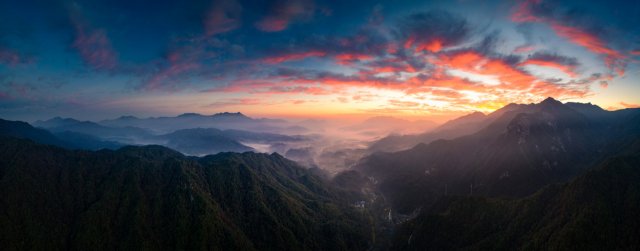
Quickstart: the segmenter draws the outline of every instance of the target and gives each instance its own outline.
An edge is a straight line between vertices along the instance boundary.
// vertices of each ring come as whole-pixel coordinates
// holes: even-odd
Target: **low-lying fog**
[[[252,151],[269,153],[276,152],[305,166],[321,168],[330,174],[334,174],[351,166],[368,152],[367,148],[371,142],[391,134],[404,134],[425,132],[435,127],[436,123],[424,120],[413,121],[391,117],[374,117],[363,119],[342,119],[338,118],[326,119],[282,119],[252,118],[239,113],[222,113],[210,115],[188,113],[173,117],[140,118],[129,116],[95,122],[61,118],[57,117],[46,121],[35,121],[34,125],[48,130],[54,133],[73,133],[94,138],[100,141],[112,143],[140,145],[157,144],[169,147],[188,155],[198,156],[230,151],[237,152]]]

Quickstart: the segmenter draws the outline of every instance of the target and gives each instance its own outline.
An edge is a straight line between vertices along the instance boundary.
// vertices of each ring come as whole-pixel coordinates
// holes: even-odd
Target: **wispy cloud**
[[[98,70],[110,70],[115,68],[118,63],[118,57],[105,30],[92,27],[82,14],[80,6],[74,3],[70,8],[70,19],[75,31],[75,37],[73,41],[72,47],[76,49],[84,62],[91,67]]]
[[[215,1],[212,7],[207,14],[204,24],[205,33],[207,36],[211,36],[227,32],[234,30],[238,28],[242,25],[242,7],[239,3],[234,0],[223,0],[221,1]]]
[[[552,3],[548,3],[542,0],[521,0],[511,17],[514,22],[534,22],[547,24],[557,35],[566,39],[572,43],[585,48],[593,53],[603,56],[605,65],[620,76],[624,74],[625,68],[627,63],[626,58],[622,52],[614,49],[604,40],[593,30],[603,30],[593,26],[574,21],[576,18],[570,13],[577,13],[576,11],[564,13],[558,10],[561,9]]]
[[[315,3],[311,0],[292,0],[288,1],[282,0],[274,2],[270,8],[266,16],[259,21],[255,23],[256,28],[265,32],[276,32],[286,30],[293,20],[302,19],[307,19],[313,16],[315,9]]]

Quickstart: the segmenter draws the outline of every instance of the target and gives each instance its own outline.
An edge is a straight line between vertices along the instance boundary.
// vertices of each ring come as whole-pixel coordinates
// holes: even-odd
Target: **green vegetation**
[[[515,200],[493,199],[474,197],[445,197],[415,219],[402,225],[396,234],[393,249],[404,250],[599,250],[638,250],[640,246],[640,162],[639,150],[632,155],[611,158],[598,167],[564,185],[551,185],[527,198]]]
[[[29,141],[3,137],[0,141],[0,246],[4,250],[131,250],[254,250],[363,250],[373,245],[371,219],[364,212],[353,209],[339,192],[305,169],[277,154],[227,153],[198,158],[190,157],[160,146],[126,147],[116,151],[104,150],[98,152],[65,150],[54,146],[39,145]]]

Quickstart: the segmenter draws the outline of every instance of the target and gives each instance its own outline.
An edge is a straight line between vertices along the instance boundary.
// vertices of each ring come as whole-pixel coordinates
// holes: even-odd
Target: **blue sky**
[[[592,102],[608,109],[636,107],[640,104],[640,28],[640,1],[557,1],[539,0],[517,1],[318,1],[310,0],[280,1],[226,1],[0,1],[0,118],[31,120],[56,116],[98,119],[128,114],[140,116],[172,115],[187,112],[213,113],[224,111],[241,111],[250,115],[291,117],[392,115],[401,117],[444,118],[476,110],[489,112],[511,102],[537,102],[549,95],[564,101]]]

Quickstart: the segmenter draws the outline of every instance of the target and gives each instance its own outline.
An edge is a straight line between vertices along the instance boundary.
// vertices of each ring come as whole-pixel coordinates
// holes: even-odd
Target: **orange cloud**
[[[409,94],[424,93],[441,94],[445,94],[445,93],[433,88],[446,88],[458,91],[463,91],[463,90],[484,92],[488,91],[488,88],[482,84],[477,82],[471,81],[470,80],[458,77],[445,75],[440,77],[434,77],[423,80],[419,78],[413,78],[406,81],[411,84],[406,91]],[[451,93],[447,93],[449,97]]]
[[[589,92],[585,88],[577,89],[567,88],[539,79],[531,74],[512,65],[506,62],[502,59],[487,57],[475,51],[464,51],[450,55],[443,55],[438,58],[437,64],[452,69],[457,69],[471,73],[498,78],[500,85],[493,87],[489,87],[481,85],[475,85],[476,89],[471,89],[480,92],[488,92],[485,90],[494,88],[504,91],[526,92],[537,95],[559,97],[563,96],[582,97]],[[452,89],[460,88],[463,86],[457,86]],[[466,85],[467,88],[471,85]]]
[[[441,40],[437,39],[435,39],[429,42],[416,45],[416,51],[425,51],[434,52],[434,53],[438,52],[443,49],[443,44]]]
[[[622,102],[618,103],[623,106],[625,108],[640,108],[640,104],[633,104]]]
[[[435,52],[433,53],[438,52],[443,49],[444,44],[442,40],[440,39],[433,39],[427,42],[418,43],[417,44],[414,36],[409,36],[409,38],[405,41],[404,46],[405,50],[415,46],[415,51],[418,52],[424,51]]]
[[[393,100],[388,100],[388,103],[393,106],[404,107],[415,107],[420,106],[420,103],[411,101],[406,101],[391,99]]]

